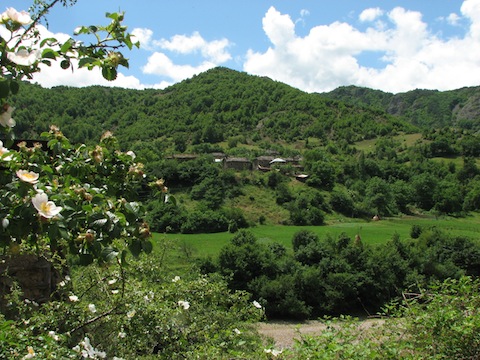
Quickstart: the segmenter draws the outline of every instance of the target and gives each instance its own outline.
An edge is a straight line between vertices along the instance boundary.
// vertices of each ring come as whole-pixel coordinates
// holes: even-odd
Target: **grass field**
[[[253,227],[249,229],[257,238],[260,243],[267,243],[278,242],[291,250],[291,241],[294,234],[300,230],[305,229],[313,231],[322,239],[328,236],[336,237],[343,232],[353,239],[358,233],[364,244],[381,244],[391,239],[395,233],[402,239],[409,239],[412,225],[419,225],[425,227],[435,227],[443,229],[456,236],[466,236],[480,241],[480,213],[464,218],[452,218],[448,217],[436,218],[405,217],[388,219],[377,221],[360,221],[356,222],[351,220],[334,222],[324,226],[306,226],[302,227],[294,226],[269,225]],[[159,241],[165,240],[189,249],[194,252],[195,256],[202,257],[210,256],[215,257],[223,246],[227,244],[234,234],[226,232],[210,234],[154,234],[154,240]]]

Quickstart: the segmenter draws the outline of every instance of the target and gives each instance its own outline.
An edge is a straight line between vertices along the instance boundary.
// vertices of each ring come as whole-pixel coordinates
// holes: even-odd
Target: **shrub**
[[[292,240],[292,244],[294,252],[296,252],[300,247],[304,247],[312,243],[318,243],[319,241],[318,235],[316,235],[313,231],[307,230],[301,230],[297,232],[293,236]]]
[[[227,219],[222,212],[218,211],[214,211],[205,209],[200,209],[192,212],[188,214],[185,220],[180,229],[182,233],[206,233],[223,232],[228,230],[229,223]]]
[[[187,275],[180,277],[161,267],[161,260],[155,255],[129,260],[129,266],[123,268],[91,266],[72,269],[72,281],[66,282],[62,288],[65,297],[64,301],[55,301],[39,306],[12,296],[12,304],[18,308],[17,318],[8,321],[0,314],[0,354],[2,358],[15,359],[24,358],[30,351],[38,358],[80,358],[82,350],[92,358],[101,358],[104,354],[109,359],[115,356],[126,359],[155,357],[159,359],[210,358],[263,358],[263,349],[258,335],[250,324],[263,318],[263,309],[255,307],[247,293],[229,290],[225,281],[216,276],[202,276],[191,270]]]

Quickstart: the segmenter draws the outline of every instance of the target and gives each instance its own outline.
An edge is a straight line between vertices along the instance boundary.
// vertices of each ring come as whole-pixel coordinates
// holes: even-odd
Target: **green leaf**
[[[83,67],[90,65],[97,61],[98,60],[92,57],[84,57],[80,59],[78,65],[80,68]]]
[[[68,60],[62,60],[60,64],[61,68],[64,69],[68,69],[71,65],[70,61]]]
[[[7,98],[10,92],[10,88],[9,81],[7,80],[1,80],[0,83],[0,98]]]
[[[141,242],[141,245],[143,250],[146,254],[150,254],[153,250],[153,245],[151,241],[145,240]]]
[[[117,77],[117,71],[115,67],[107,66],[106,66],[102,68],[102,75],[106,80],[111,81],[115,80]]]
[[[140,207],[139,203],[135,202],[129,202],[125,204],[125,208],[129,213],[134,214],[137,218],[139,213]]]
[[[18,82],[14,80],[11,80],[10,83],[10,90],[12,93],[14,95],[18,93],[19,89],[20,86]]]
[[[65,53],[71,49],[73,44],[74,43],[72,39],[69,39],[61,46],[60,51],[61,53]]]
[[[126,258],[127,256],[127,251],[125,250],[123,250],[121,254],[121,264],[124,265],[128,265]]]
[[[82,210],[86,213],[91,213],[93,211],[93,207],[91,205],[87,204],[86,204],[82,206]]]
[[[119,65],[121,65],[125,67],[125,68],[129,68],[129,64],[128,59],[124,58],[123,58],[119,61]]]
[[[171,203],[176,206],[177,205],[177,201],[175,197],[176,196],[170,195],[168,198],[167,202],[170,203]]]
[[[54,51],[53,49],[47,48],[42,51],[42,53],[41,57],[45,59],[57,59],[55,58],[59,55],[58,52]]]
[[[92,227],[101,228],[105,226],[107,224],[108,220],[109,219],[103,218],[105,219],[99,219],[94,221],[91,225]]]
[[[115,249],[111,247],[104,247],[101,252],[101,256],[107,261],[111,261],[115,259],[119,254],[119,252]]]
[[[82,26],[77,29],[76,30],[75,35],[84,34],[88,34],[90,32],[88,28],[84,26]]]
[[[142,246],[141,242],[137,240],[133,240],[131,244],[129,245],[129,249],[133,256],[138,257],[142,251]]]
[[[50,44],[58,42],[56,38],[46,38],[41,41],[40,46],[41,47],[45,46],[45,44]]]

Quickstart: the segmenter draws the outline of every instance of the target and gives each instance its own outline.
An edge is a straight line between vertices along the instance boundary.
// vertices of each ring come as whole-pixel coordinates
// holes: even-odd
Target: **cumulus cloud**
[[[163,49],[182,54],[190,54],[200,52],[203,57],[216,64],[221,64],[233,58],[227,50],[231,43],[227,39],[215,40],[208,42],[201,36],[199,32],[194,32],[191,36],[181,35],[175,35],[169,40],[163,39],[155,43]]]
[[[359,20],[362,22],[371,22],[375,20],[379,17],[383,15],[383,10],[377,7],[378,8],[371,8],[363,10],[359,16]]]
[[[134,28],[131,33],[140,44],[140,47],[145,50],[151,50],[152,48],[152,41],[153,31],[149,29],[145,28]]]
[[[158,88],[162,88],[191,77],[197,74],[222,64],[232,59],[232,56],[228,50],[233,44],[227,39],[214,40],[210,41],[205,40],[197,30],[190,35],[175,35],[168,39],[163,39],[157,40],[153,39],[153,32],[148,29],[135,29],[133,33],[140,41],[143,49],[151,52],[146,63],[141,69],[144,74],[153,75],[166,79],[152,87]],[[172,58],[177,55],[188,57],[188,61],[194,61],[198,58],[197,65],[187,64],[176,64]],[[143,42],[147,45],[143,47]]]
[[[378,8],[363,10],[358,19],[363,22],[375,22],[373,26],[360,30],[345,22],[336,22],[311,28],[308,34],[302,37],[296,34],[294,23],[288,14],[282,14],[273,7],[268,10],[263,19],[263,29],[272,46],[262,52],[249,49],[244,64],[244,71],[254,74],[266,76],[310,92],[330,91],[339,86],[352,84],[396,92],[406,91],[417,88],[431,88],[444,90],[480,84],[480,62],[476,54],[480,53],[480,0],[465,0],[460,9],[461,15],[469,21],[469,28],[463,38],[442,39],[430,31],[420,12],[410,11],[398,6],[387,11]],[[376,66],[362,66],[359,60],[362,55],[377,56]],[[380,20],[383,26],[378,26]]]
[[[179,65],[174,63],[166,54],[159,52],[155,52],[149,57],[146,65],[142,69],[144,73],[154,75],[163,76],[172,79],[173,82],[177,82],[191,77],[194,75],[207,70],[215,66],[216,64],[206,61],[197,66],[187,65]]]

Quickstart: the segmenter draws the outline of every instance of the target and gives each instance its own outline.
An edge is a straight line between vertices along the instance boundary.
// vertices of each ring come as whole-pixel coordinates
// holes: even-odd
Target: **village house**
[[[241,170],[252,170],[252,162],[246,158],[242,157],[230,157],[232,158],[227,157],[224,161],[224,168],[228,169]]]

